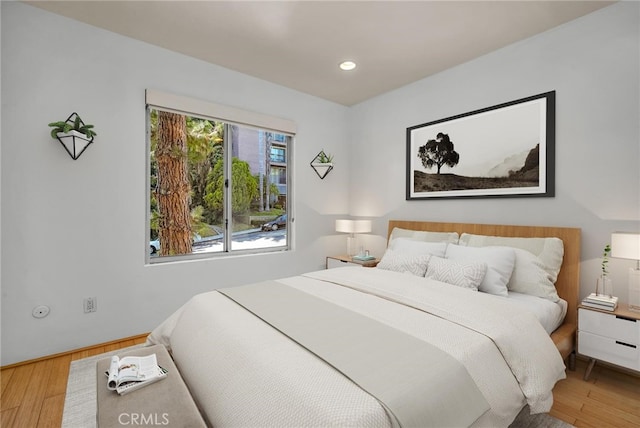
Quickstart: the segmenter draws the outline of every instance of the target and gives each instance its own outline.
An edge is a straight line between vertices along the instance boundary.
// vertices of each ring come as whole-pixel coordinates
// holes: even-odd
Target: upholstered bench
[[[162,344],[137,349],[117,355],[121,357],[128,356],[143,356],[155,353],[159,365],[169,371],[166,378],[121,396],[116,391],[108,390],[107,385],[107,378],[104,373],[109,369],[111,358],[100,359],[97,363],[97,427],[131,426],[140,425],[146,426],[155,425],[170,427],[207,427],[189,391],[166,348]]]

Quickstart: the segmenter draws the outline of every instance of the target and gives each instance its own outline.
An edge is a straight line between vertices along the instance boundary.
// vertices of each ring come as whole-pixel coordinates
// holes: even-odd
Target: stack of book
[[[618,301],[618,297],[605,295],[599,295],[592,293],[584,299],[583,298],[582,305],[585,306],[590,307],[598,309],[610,311],[614,311],[617,307]]]
[[[375,259],[375,257],[371,255],[367,254],[357,254],[359,255],[352,256],[352,260],[361,261],[370,261]]]

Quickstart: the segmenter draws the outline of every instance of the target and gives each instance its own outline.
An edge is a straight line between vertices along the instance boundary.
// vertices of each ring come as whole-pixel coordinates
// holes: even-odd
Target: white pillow
[[[408,238],[400,238],[396,238],[391,241],[388,248],[398,252],[409,254],[431,254],[440,257],[444,257],[447,244],[446,242],[428,242],[420,241]]]
[[[409,238],[415,240],[427,242],[443,242],[458,243],[459,236],[457,232],[440,232],[418,231],[394,227],[389,238],[389,242],[397,238],[403,237],[404,238]]]
[[[382,269],[403,273],[410,273],[410,274],[423,277],[427,269],[428,262],[431,255],[427,254],[414,254],[398,252],[392,249],[387,249],[384,254],[381,260],[376,267]]]
[[[429,260],[425,277],[476,291],[484,278],[487,270],[487,264],[480,262],[464,263],[449,259],[441,258],[433,255]]]
[[[446,254],[446,258],[465,263],[474,262],[484,262],[487,266],[487,271],[483,280],[478,288],[482,292],[506,297],[508,294],[507,284],[512,274],[515,263],[515,252],[513,248],[505,247],[468,247],[452,244],[447,246]]]
[[[560,300],[555,287],[552,275],[545,270],[545,265],[540,258],[526,250],[518,248],[514,248],[515,254],[515,267],[507,287],[511,291],[522,293],[547,299],[556,302]]]
[[[543,238],[505,237],[478,235],[463,233],[460,238],[459,244],[471,247],[504,246],[526,250],[538,257],[544,265],[543,269],[549,274],[552,282],[555,283],[562,264],[564,251],[563,240],[553,237]]]

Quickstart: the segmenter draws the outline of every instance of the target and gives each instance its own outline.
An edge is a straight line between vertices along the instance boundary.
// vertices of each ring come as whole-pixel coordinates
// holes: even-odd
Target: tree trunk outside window
[[[192,252],[192,242],[191,219],[189,206],[190,194],[190,186],[187,167],[186,122],[184,115],[158,111],[158,139],[156,151],[156,158],[158,167],[157,178],[157,199],[159,210],[159,228],[160,256],[187,254]]]

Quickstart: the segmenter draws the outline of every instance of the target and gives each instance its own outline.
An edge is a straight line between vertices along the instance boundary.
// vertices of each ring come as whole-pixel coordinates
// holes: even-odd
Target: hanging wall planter
[[[327,155],[324,151],[320,151],[316,157],[312,160],[310,164],[318,176],[322,179],[333,169],[333,165],[332,161],[333,157],[332,155]]]
[[[74,112],[68,117],[66,121],[53,122],[48,125],[53,128],[51,131],[51,136],[59,141],[71,157],[75,160],[80,156],[93,141],[95,135],[97,135],[93,129],[93,125],[85,124],[81,119],[78,114]]]

